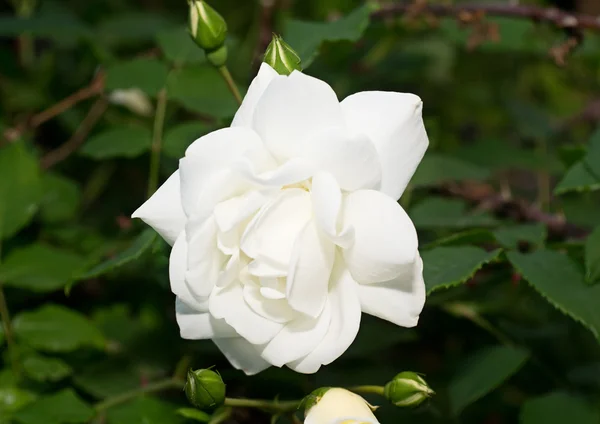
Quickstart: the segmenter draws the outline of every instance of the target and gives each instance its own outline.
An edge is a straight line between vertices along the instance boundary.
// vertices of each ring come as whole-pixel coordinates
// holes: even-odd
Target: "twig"
[[[442,4],[425,4],[419,5],[419,12],[428,13],[438,16],[452,16],[462,20],[470,14],[475,16],[482,13],[487,15],[528,19],[539,22],[544,22],[560,28],[571,28],[588,29],[600,32],[600,17],[588,15],[571,13],[555,8],[546,8],[537,6],[513,5],[505,3],[499,4],[465,3],[452,5]],[[375,18],[387,18],[392,16],[405,14],[414,11],[414,5],[410,2],[396,3],[383,6],[371,14]]]
[[[270,42],[272,37],[274,21],[273,23],[274,12],[277,4],[277,0],[259,0],[260,7],[259,24],[259,29],[258,40],[254,56],[255,61],[254,62],[255,74],[260,66],[264,53]]]
[[[232,77],[227,67],[222,65],[218,70],[228,87],[230,91],[233,95],[240,106],[243,100],[235,82]]]
[[[87,115],[73,135],[70,139],[55,150],[51,151],[42,158],[41,163],[42,168],[47,169],[66,159],[80,147],[106,110],[108,106],[108,101],[104,98],[99,98],[91,107]]]
[[[19,138],[21,134],[29,129],[35,128],[63,113],[80,102],[95,96],[101,94],[104,88],[104,75],[100,72],[89,85],[79,90],[45,110],[33,116],[26,122],[21,125],[6,130],[3,137],[9,141],[14,141]]]
[[[498,193],[489,185],[457,184],[449,184],[441,189],[442,193],[463,199],[469,202],[477,204],[478,208],[484,210],[492,211],[498,214],[509,217],[517,221],[526,222],[536,222],[544,224],[548,229],[551,235],[562,239],[573,238],[581,238],[589,233],[584,229],[578,226],[567,222],[563,215],[547,213],[543,211],[535,205],[529,203],[522,199],[507,198]]]
[[[163,133],[166,109],[168,97],[166,89],[163,88],[158,95],[154,124],[152,145],[151,150],[150,168],[148,184],[148,197],[150,197],[156,190],[158,186]]]

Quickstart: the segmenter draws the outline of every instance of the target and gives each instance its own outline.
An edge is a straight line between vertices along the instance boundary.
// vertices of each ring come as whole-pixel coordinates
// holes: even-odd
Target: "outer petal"
[[[381,179],[381,166],[377,151],[369,138],[363,133],[354,133],[343,127],[328,127],[314,133],[303,142],[297,146],[298,150],[297,155],[311,161],[317,170],[321,170],[329,173],[334,176],[343,190],[352,191],[378,187]]]
[[[132,218],[141,218],[144,222],[152,227],[172,246],[183,228],[186,220],[186,216],[183,210],[181,202],[180,177],[179,171],[175,171],[167,180],[147,201],[132,214]]]
[[[265,143],[266,147],[277,157],[281,159],[290,158],[295,156],[303,141],[310,135],[327,127],[334,126],[343,127],[345,123],[339,103],[335,93],[329,85],[322,81],[299,72],[295,71],[288,77],[273,80],[263,94],[256,107],[253,126]]]
[[[363,285],[359,286],[359,293],[361,305],[363,312],[373,315],[404,327],[413,327],[417,325],[419,316],[424,306],[426,295],[426,290],[423,278],[423,261],[418,255],[415,262],[406,267],[405,271],[394,280],[382,283]]]
[[[314,221],[311,220],[300,233],[294,246],[291,257],[289,271],[287,277],[287,300],[292,308],[311,317],[319,316],[327,300],[331,273],[335,257],[335,248],[332,242],[321,236]]]
[[[353,342],[359,330],[361,318],[361,307],[358,295],[358,286],[346,269],[339,269],[334,277],[333,286],[329,296],[329,301],[331,305],[332,315],[328,331],[319,345],[308,355],[288,365],[293,370],[303,373],[316,373],[321,365],[328,365],[340,357]]]
[[[180,330],[181,338],[193,340],[217,338],[220,337],[239,337],[234,329],[228,325],[222,320],[218,320],[213,317],[207,312],[199,312],[189,307],[179,299],[176,300],[176,317]]]
[[[215,289],[212,294],[209,303],[210,312],[216,319],[223,319],[236,330],[238,334],[253,344],[257,345],[267,343],[277,335],[284,326],[263,317],[252,310],[244,300],[243,287],[239,284],[233,284],[223,289]]]
[[[226,357],[232,365],[235,368],[244,372],[248,375],[254,375],[264,370],[270,366],[270,364],[261,358],[255,346],[240,337],[241,338],[222,338],[212,339],[215,344]]]
[[[366,401],[358,395],[344,389],[338,388],[332,388],[325,393],[319,402],[308,411],[304,424],[332,424],[340,422],[341,417],[345,420],[356,420],[355,423],[378,423],[377,420]]]
[[[225,257],[217,247],[217,228],[214,217],[210,216],[196,231],[186,231],[189,249],[192,253],[188,255],[187,261],[186,284],[190,291],[197,299],[207,299],[214,287],[218,283],[219,274],[224,265]]]
[[[420,98],[412,94],[374,91],[357,93],[346,98],[341,103],[347,124],[353,130],[363,132],[368,135],[379,152],[382,168],[382,174],[381,191],[396,199],[400,197],[420,162],[428,146],[428,139],[422,119],[422,103]]]
[[[287,363],[294,361],[309,354],[320,342],[328,331],[331,315],[331,309],[327,303],[320,316],[315,319],[308,317],[301,317],[289,323],[266,345],[261,354],[263,358],[275,366],[280,367]]]
[[[281,76],[272,68],[267,64],[263,62],[256,77],[254,79],[250,85],[246,95],[231,124],[232,127],[242,126],[245,127],[251,127],[253,121],[254,111],[260,98],[273,79],[286,77]]]
[[[188,246],[185,232],[182,232],[176,241],[170,254],[169,267],[169,273],[171,288],[172,292],[177,296],[179,300],[183,302],[193,309],[200,312],[206,312],[208,309],[207,304],[201,299],[194,295],[188,286],[185,279],[188,267]]]
[[[381,192],[370,190],[361,190],[347,195],[344,203],[343,218],[344,226],[353,226],[355,233],[355,241],[353,245],[343,251],[343,256],[354,279],[360,283],[373,283],[391,280],[400,275],[407,264],[413,263],[417,254],[418,243],[417,234],[412,222],[406,213],[396,201]]]

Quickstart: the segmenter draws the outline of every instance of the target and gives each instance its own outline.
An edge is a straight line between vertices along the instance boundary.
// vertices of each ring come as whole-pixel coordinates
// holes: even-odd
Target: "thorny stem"
[[[222,66],[218,68],[219,72],[223,78],[227,85],[229,89],[235,98],[240,106],[242,102],[242,98],[240,93],[227,67],[226,66]]]
[[[150,170],[148,185],[148,197],[150,197],[156,190],[158,186],[160,166],[163,132],[166,111],[167,101],[167,91],[163,88],[158,95],[154,124],[152,145],[151,149]]]

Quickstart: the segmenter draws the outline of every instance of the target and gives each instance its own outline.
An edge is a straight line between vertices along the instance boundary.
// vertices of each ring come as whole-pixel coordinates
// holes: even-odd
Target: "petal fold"
[[[266,369],[272,365],[263,359],[262,359],[255,346],[239,336],[238,338],[219,338],[213,339],[214,343],[230,362],[234,368],[242,371],[247,375],[254,375]]]
[[[258,74],[253,80],[250,85],[241,105],[236,113],[231,125],[233,127],[246,127],[250,128],[252,125],[256,105],[266,89],[273,80],[278,78],[280,79],[285,77],[279,75],[271,66],[263,62],[260,67]]]
[[[234,329],[222,320],[218,320],[213,317],[207,312],[199,312],[189,307],[178,298],[176,299],[176,319],[180,329],[180,334],[183,339],[193,340],[219,338],[220,337],[239,337]]]
[[[374,144],[379,154],[382,170],[381,191],[395,199],[399,198],[404,191],[422,158],[429,144],[422,118],[422,100],[414,94],[374,91],[353,94],[342,101],[341,105],[348,127],[356,131],[365,133]]]

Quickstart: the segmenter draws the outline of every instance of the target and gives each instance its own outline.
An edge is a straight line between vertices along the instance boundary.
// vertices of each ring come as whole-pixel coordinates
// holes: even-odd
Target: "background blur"
[[[418,328],[408,330],[365,316],[357,341],[338,361],[313,375],[298,375],[287,369],[270,369],[251,379],[232,369],[210,341],[180,340],[168,278],[169,246],[129,215],[146,199],[157,96],[166,92],[167,106],[160,166],[161,182],[174,171],[187,146],[203,134],[229,124],[237,105],[221,79],[186,35],[187,7],[185,0],[13,0],[0,6],[0,278],[12,324],[0,334],[3,367],[0,373],[0,423],[53,424],[94,422],[113,424],[166,424],[191,422],[174,412],[188,405],[182,392],[170,389],[107,408],[97,403],[185,370],[215,365],[226,381],[229,396],[300,398],[319,386],[384,384],[401,370],[423,372],[437,394],[431,402],[413,411],[400,410],[374,397],[381,423],[510,423],[600,424],[600,285],[600,232],[592,230],[600,224],[600,132],[593,134],[600,116],[600,23],[595,30],[562,29],[523,6],[554,7],[592,16],[600,13],[598,0],[514,1],[494,0],[500,8],[530,11],[519,18],[463,11],[459,2],[444,10],[428,7],[452,2],[395,3],[396,8],[376,12],[359,0],[214,0],[212,4],[230,24],[229,68],[243,92],[255,73],[273,31],[281,34],[301,55],[306,72],[329,82],[341,98],[360,90],[410,91],[422,97],[431,147],[402,201],[419,230],[429,297]],[[236,410],[228,423],[269,423],[269,417],[251,410]]]

